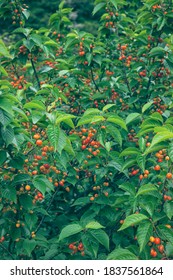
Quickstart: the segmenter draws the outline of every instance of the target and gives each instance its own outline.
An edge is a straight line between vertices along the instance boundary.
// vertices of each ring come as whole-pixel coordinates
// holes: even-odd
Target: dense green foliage
[[[164,259],[173,259],[173,185],[173,98],[173,38],[172,33],[173,3],[169,0],[122,1],[118,0],[95,0],[93,15],[101,14],[96,34],[75,29],[70,21],[71,9],[61,2],[58,9],[50,16],[48,27],[29,28],[29,10],[20,0],[12,1],[2,1],[1,17],[14,16],[8,37],[12,35],[13,41],[8,47],[0,39],[0,174],[0,259],[48,259],[52,260],[69,259],[123,259],[137,260]]]

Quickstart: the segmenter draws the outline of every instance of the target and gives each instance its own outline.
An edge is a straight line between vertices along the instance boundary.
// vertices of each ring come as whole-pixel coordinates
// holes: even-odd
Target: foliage
[[[96,36],[88,32],[71,29],[69,14],[72,9],[64,7],[64,2],[60,3],[58,11],[50,16],[48,27],[38,29],[30,28],[27,23],[29,12],[26,6],[19,1],[2,1],[1,16],[6,16],[12,10],[17,16],[16,24],[12,27],[15,41],[7,47],[1,39],[0,44],[0,148],[0,209],[1,213],[0,224],[0,259],[48,259],[52,260],[77,259],[134,259],[173,259],[173,192],[172,188],[173,172],[173,118],[172,109],[173,77],[172,73],[173,63],[172,27],[173,3],[167,0],[161,1],[146,0],[142,1],[96,0],[93,14],[101,13],[99,29]]]

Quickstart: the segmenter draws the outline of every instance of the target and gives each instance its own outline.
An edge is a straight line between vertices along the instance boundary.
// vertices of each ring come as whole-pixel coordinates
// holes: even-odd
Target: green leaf
[[[146,142],[144,138],[142,137],[141,136],[138,142],[139,146],[139,147],[142,153],[143,153],[146,147]]]
[[[75,116],[70,114],[65,114],[58,116],[56,120],[56,124],[58,124],[62,122],[70,119],[75,118]]]
[[[99,109],[95,108],[90,108],[85,111],[83,116],[92,115],[97,115],[101,113]]]
[[[130,148],[127,148],[124,150],[123,151],[120,155],[120,157],[126,156],[129,155],[136,155],[140,154],[140,152],[138,148],[128,147]]]
[[[12,103],[11,102],[8,98],[0,97],[0,108],[1,108],[5,111],[11,115],[13,115],[12,107]]]
[[[72,205],[72,206],[76,206],[80,205],[84,206],[83,205],[91,203],[90,202],[90,201],[89,197],[80,197],[78,198],[77,198],[73,204]]]
[[[27,20],[29,18],[30,14],[31,13],[27,10],[23,10],[22,13],[25,17]]]
[[[21,205],[24,209],[29,210],[33,208],[33,198],[28,194],[23,194],[19,196],[19,200]]]
[[[118,187],[120,188],[126,192],[127,192],[133,196],[135,196],[136,193],[135,186],[128,182],[122,184]]]
[[[82,225],[76,224],[75,223],[73,224],[67,225],[67,226],[63,228],[59,236],[59,241],[60,241],[66,238],[78,233],[82,231],[84,229],[80,226]]]
[[[0,74],[1,72],[4,76],[8,76],[8,74],[5,69],[5,68],[0,65]]]
[[[6,126],[8,127],[2,127],[1,130],[2,137],[4,141],[6,144],[6,146],[10,145],[13,141],[14,137],[14,131],[12,127],[10,126]]]
[[[16,203],[17,201],[17,197],[16,190],[15,188],[11,186],[7,186],[6,188],[2,190],[2,197],[7,199],[12,202]]]
[[[104,112],[109,109],[113,107],[114,106],[116,105],[114,104],[108,104],[104,106],[102,110]]]
[[[166,129],[164,133],[160,132],[162,133],[158,133],[154,136],[152,141],[151,144],[148,149],[147,148],[144,154],[148,154],[151,150],[153,147],[154,146],[161,142],[166,141],[164,140],[172,139],[173,137],[173,133],[171,133],[171,132],[167,130],[166,132]]]
[[[117,116],[118,117],[109,117],[107,118],[107,122],[111,122],[115,124],[116,124],[121,127],[125,130],[127,131],[126,122],[125,124],[124,120]]]
[[[104,2],[102,2],[98,4],[94,7],[94,9],[92,13],[94,15],[106,5],[106,3]]]
[[[106,228],[100,224],[100,223],[96,221],[92,221],[88,223],[85,227],[87,229],[97,229]]]
[[[108,132],[121,147],[122,145],[122,137],[120,131],[115,126],[111,125],[107,125],[106,128],[106,132]]]
[[[0,122],[3,126],[7,126],[12,120],[12,115],[11,115],[7,112],[3,110],[0,109]]]
[[[157,187],[156,187],[153,185],[149,183],[149,184],[142,185],[139,189],[136,195],[136,196],[148,194],[151,192],[156,191],[158,191]]]
[[[138,258],[137,256],[132,253],[132,252],[127,249],[118,248],[114,250],[108,255],[107,260],[137,260]]]
[[[49,126],[48,124],[47,131],[48,137],[51,144],[54,148],[55,151],[57,151],[58,147],[58,143],[60,131],[59,125],[50,124]]]
[[[152,48],[152,49],[149,54],[150,57],[155,56],[164,56],[166,51],[165,50],[164,48],[160,47],[156,47]]]
[[[153,231],[152,225],[150,221],[144,221],[144,222],[140,224],[137,230],[137,240],[139,244],[140,248],[140,251],[141,253],[144,249],[149,240],[150,236],[152,235],[152,231]]]
[[[46,111],[46,107],[45,106],[41,101],[37,100],[34,100],[30,102],[25,104],[24,107],[26,109],[36,109],[42,111]]]
[[[138,118],[140,115],[139,113],[132,113],[128,115],[125,121],[126,123],[126,125],[128,125]]]
[[[168,155],[173,163],[173,143],[170,143],[168,150]]]
[[[173,202],[169,202],[171,201],[167,202],[169,201],[165,202],[164,205],[164,211],[169,219],[171,220],[173,216]]]
[[[146,157],[140,154],[138,154],[136,160],[138,164],[138,165],[140,168],[141,170],[142,168],[143,173],[145,169]]]
[[[85,124],[97,122],[103,121],[106,119],[102,116],[98,116],[88,115],[89,114],[85,115],[78,121],[77,126],[77,127]]]
[[[21,184],[25,182],[26,184],[26,182],[31,180],[31,179],[30,175],[26,174],[18,174],[14,176],[13,179],[12,184],[10,185],[15,186],[17,186],[15,185]]]
[[[91,121],[91,123],[102,122],[100,121],[105,121],[105,118],[102,116],[94,116]]]
[[[164,240],[169,241],[173,246],[173,230],[166,227],[166,226],[161,225],[157,227],[157,229],[161,235]]]
[[[44,196],[47,188],[48,188],[52,190],[54,190],[53,186],[47,178],[43,175],[38,175],[34,177],[33,182],[34,187],[38,190],[39,190]]]
[[[29,257],[30,257],[32,252],[35,248],[37,244],[35,240],[31,239],[32,240],[28,239],[24,239],[23,244],[23,248],[26,252]]]
[[[109,236],[105,233],[107,232],[105,232],[101,229],[95,229],[97,230],[91,229],[89,232],[94,238],[108,250],[109,250]]]
[[[126,159],[126,160],[122,167],[122,171],[123,171],[135,165],[136,163],[136,159]]]
[[[147,102],[142,108],[142,113],[143,113],[152,106],[153,102],[154,101],[149,101],[151,102]]]
[[[82,242],[84,246],[84,248],[87,248],[87,254],[89,254],[92,258],[96,259],[97,257],[98,252],[99,248],[99,244],[87,231],[86,233],[82,235]]]
[[[123,224],[118,231],[124,230],[125,229],[133,225],[136,225],[140,223],[144,220],[148,219],[148,217],[142,214],[133,214],[129,216],[125,219]]]
[[[64,147],[64,150],[68,152],[66,153],[70,153],[69,154],[74,156],[75,154],[75,153],[71,144],[71,143],[70,139],[66,137],[66,143]]]
[[[19,108],[14,106],[12,107],[15,112],[17,112],[21,117],[22,115],[22,118],[26,121],[28,121],[28,116],[27,118],[26,114],[23,112],[24,111]]]
[[[60,156],[62,151],[65,147],[67,142],[67,137],[62,129],[60,129],[59,134],[59,136],[57,146],[57,151],[59,152]]]
[[[11,58],[11,56],[8,51],[3,41],[1,39],[0,41],[0,55],[2,56]]]
[[[121,159],[117,158],[116,160],[111,161],[106,165],[110,167],[114,167],[116,170],[121,171],[122,171],[123,161],[122,163]]]
[[[0,166],[5,162],[7,158],[7,154],[6,151],[2,151],[1,149],[0,154]]]

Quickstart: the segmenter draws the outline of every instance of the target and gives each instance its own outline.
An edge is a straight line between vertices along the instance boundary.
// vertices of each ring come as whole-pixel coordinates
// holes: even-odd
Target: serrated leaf
[[[10,126],[6,126],[8,127],[2,127],[1,130],[2,138],[6,144],[6,146],[10,145],[13,141],[14,137],[14,131],[12,127]]]
[[[107,165],[107,166],[112,167],[114,167],[116,170],[121,171],[122,170],[123,162],[122,163],[121,159],[117,158],[116,160],[110,161]]]
[[[46,107],[45,106],[41,101],[37,100],[34,100],[30,102],[25,104],[24,107],[26,109],[35,109],[43,111],[46,111]]]
[[[138,154],[136,158],[136,160],[138,164],[138,165],[140,168],[140,170],[141,168],[144,173],[146,161],[146,157],[144,155],[140,154]]]
[[[136,163],[136,159],[127,159],[122,167],[122,171],[123,171],[135,165]]]
[[[43,175],[38,175],[34,177],[33,182],[34,187],[38,190],[39,190],[44,196],[47,188],[48,188],[52,190],[54,190],[53,186],[47,178]]]
[[[60,130],[59,125],[50,124],[49,126],[48,124],[47,131],[48,137],[51,144],[54,148],[55,151],[57,151],[58,145],[59,136]]]
[[[96,221],[92,221],[88,223],[85,227],[87,229],[97,229],[106,228],[100,224],[100,223]]]
[[[127,249],[119,248],[118,248],[114,250],[108,255],[107,260],[137,260],[138,258],[137,256],[132,253],[132,252]]]
[[[63,149],[64,149],[67,143],[67,137],[63,130],[61,129],[60,128],[59,135],[57,146],[57,151],[59,152],[60,156]]]
[[[0,100],[0,108],[7,112],[8,113],[13,116],[12,104],[10,100],[7,98],[1,97]]]
[[[11,184],[13,186],[17,186],[15,185],[21,184],[25,182],[26,184],[26,182],[31,180],[31,179],[30,175],[26,174],[18,174],[14,176]]]
[[[12,120],[12,115],[5,111],[0,109],[0,122],[3,126],[7,126]]]
[[[63,228],[59,236],[59,241],[60,241],[66,238],[78,233],[82,231],[84,229],[80,226],[82,225],[76,224],[75,223],[73,224],[67,225],[67,226]]]
[[[166,140],[172,139],[173,137],[173,133],[169,132],[170,131],[165,131],[163,135],[163,133],[158,133],[154,136],[152,141],[151,144],[148,149],[147,148],[144,154],[148,154],[151,150],[153,147],[154,146],[160,143],[161,142],[165,141]]]
[[[109,250],[109,237],[106,232],[101,229],[95,229],[97,230],[91,229],[90,229],[89,233],[101,244],[108,250]]]
[[[123,224],[118,231],[124,230],[125,229],[133,225],[136,225],[140,223],[144,220],[148,219],[148,217],[142,214],[133,214],[129,216],[125,219]]]
[[[154,101],[149,101],[151,102],[147,102],[142,108],[142,113],[143,113],[152,106],[153,102]]]
[[[16,203],[17,201],[17,195],[16,190],[15,188],[11,186],[8,186],[4,189],[2,189],[2,197],[7,199],[12,202]]]
[[[156,47],[152,48],[152,49],[149,54],[150,57],[155,56],[164,56],[165,52],[165,49],[161,47]]]
[[[170,143],[168,150],[168,154],[172,162],[173,162],[173,143]]]
[[[138,148],[128,147],[130,148],[127,148],[124,150],[123,151],[120,155],[120,157],[126,156],[129,155],[136,155],[140,154],[140,152]]]
[[[32,252],[35,248],[37,244],[35,240],[31,239],[32,240],[28,239],[24,239],[23,244],[23,248],[26,252],[29,257],[30,257]]]
[[[171,220],[173,216],[173,202],[169,202],[171,201],[167,202],[169,201],[165,202],[164,205],[164,211],[169,219]]]
[[[107,125],[106,128],[106,132],[108,132],[115,140],[121,147],[122,145],[122,137],[120,131],[117,129],[119,128],[117,128],[112,125]]]
[[[27,118],[26,114],[23,112],[24,111],[19,108],[14,106],[12,107],[15,112],[16,112],[21,116],[22,116],[25,121],[28,121],[28,116]]]
[[[135,196],[136,193],[135,186],[128,182],[126,183],[124,183],[119,186],[119,188],[120,188],[126,192],[127,192],[133,196]]]
[[[140,115],[139,113],[132,113],[127,116],[125,121],[126,125],[128,125],[138,118]]]
[[[160,233],[164,240],[169,241],[173,246],[173,230],[166,227],[166,226],[161,225],[157,227],[157,229]]]
[[[157,187],[156,187],[153,185],[149,183],[149,184],[142,185],[139,189],[136,195],[136,196],[148,194],[151,192],[156,191],[158,191]]]
[[[105,120],[103,116],[96,116],[90,115],[86,115],[84,116],[78,121],[77,126],[77,127],[85,124],[97,122],[103,121]]]
[[[125,130],[127,131],[127,127],[125,122],[124,121],[124,120],[119,117],[108,117],[107,120],[107,122],[110,122],[115,124],[121,127]]]
[[[137,240],[139,244],[140,248],[140,251],[141,253],[144,249],[149,240],[150,236],[152,235],[152,231],[153,231],[152,225],[150,221],[144,221],[144,222],[140,224],[137,230]]]
[[[62,122],[70,119],[75,118],[75,116],[70,114],[66,114],[58,116],[56,120],[56,124],[58,124]]]

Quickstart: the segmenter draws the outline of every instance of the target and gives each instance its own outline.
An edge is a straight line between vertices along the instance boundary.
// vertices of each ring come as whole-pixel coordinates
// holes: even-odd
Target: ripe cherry
[[[166,178],[168,179],[172,179],[172,173],[167,173]]]
[[[156,237],[154,241],[155,244],[159,245],[161,243],[161,239],[157,237]]]

